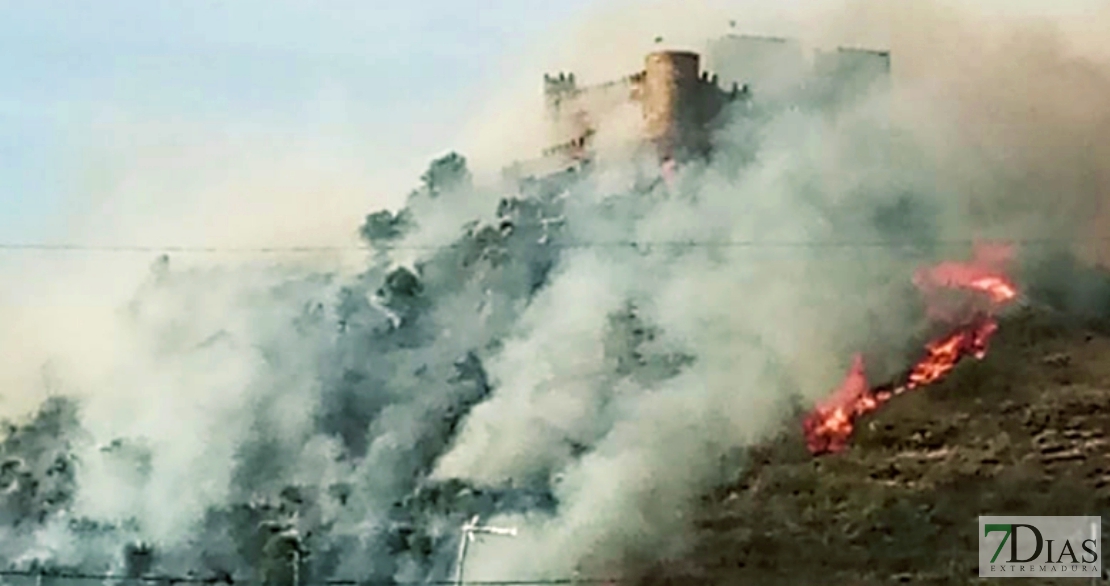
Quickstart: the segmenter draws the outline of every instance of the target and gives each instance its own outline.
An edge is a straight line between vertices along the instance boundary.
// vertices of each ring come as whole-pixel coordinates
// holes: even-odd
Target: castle
[[[662,50],[647,54],[642,70],[617,80],[590,86],[579,86],[573,73],[543,76],[548,125],[557,141],[537,158],[516,163],[506,170],[506,175],[517,178],[541,176],[587,165],[595,156],[593,140],[601,123],[620,108],[632,105],[640,107],[640,148],[653,151],[660,161],[680,161],[709,154],[713,131],[726,121],[728,114],[750,110],[753,105],[812,108],[842,102],[890,79],[890,59],[889,52],[843,48],[831,52],[819,51],[807,62],[800,42],[790,39],[744,35],[729,35],[709,42],[706,53],[708,68],[702,68],[702,54],[685,51]]]

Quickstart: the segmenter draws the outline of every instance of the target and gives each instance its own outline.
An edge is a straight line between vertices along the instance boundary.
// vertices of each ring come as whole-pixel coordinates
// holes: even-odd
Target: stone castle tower
[[[641,110],[643,142],[654,146],[660,159],[681,158],[708,149],[709,124],[729,102],[742,97],[741,89],[735,85],[729,92],[717,87],[715,76],[711,77],[700,70],[700,57],[697,53],[681,51],[656,51],[646,56],[643,70],[615,81],[584,87],[577,85],[574,75],[545,76],[545,95],[548,119],[560,143],[544,152],[545,157],[567,157],[574,159],[586,156],[591,139],[603,119],[621,106],[636,104]]]
[[[695,52],[664,50],[647,54],[641,71],[616,80],[589,86],[579,86],[573,74],[544,75],[544,94],[548,119],[555,145],[543,151],[541,158],[516,163],[505,170],[508,177],[538,177],[580,166],[592,160],[594,134],[616,111],[635,105],[640,111],[640,133],[634,147],[651,151],[661,162],[685,160],[710,153],[712,135],[730,104],[751,106],[753,102],[779,102],[797,107],[840,100],[846,95],[864,91],[878,80],[888,79],[890,71],[889,52],[839,49],[831,53],[818,53],[812,65],[806,63],[799,44],[782,38],[729,35],[709,42],[707,54],[713,68],[726,74],[726,84],[719,84],[717,75],[704,71],[701,56]]]
[[[708,134],[705,128],[711,118],[716,115],[726,100],[720,98],[715,105],[703,98],[718,88],[707,86],[700,77],[700,59],[698,54],[690,52],[654,52],[646,57],[640,97],[644,122],[644,138],[655,145],[661,158],[669,159],[679,155],[683,149],[701,151],[708,148]]]

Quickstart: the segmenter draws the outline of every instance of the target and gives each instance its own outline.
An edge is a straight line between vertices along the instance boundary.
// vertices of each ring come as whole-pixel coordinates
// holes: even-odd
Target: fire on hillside
[[[873,387],[867,381],[863,356],[857,354],[845,380],[805,418],[803,425],[808,449],[815,455],[839,451],[845,448],[858,418],[877,409],[892,397],[936,382],[952,371],[960,360],[968,355],[981,360],[986,354],[990,338],[998,328],[996,316],[999,311],[1018,297],[1017,287],[1006,273],[1006,267],[1013,258],[1011,246],[977,245],[973,259],[968,262],[947,262],[917,270],[913,282],[923,294],[929,319],[947,327],[947,333],[926,344],[924,355],[894,383]]]

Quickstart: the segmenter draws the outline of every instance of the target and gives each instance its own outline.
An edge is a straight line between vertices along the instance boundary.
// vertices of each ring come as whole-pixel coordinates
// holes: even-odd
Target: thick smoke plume
[[[921,326],[904,284],[918,264],[967,252],[954,243],[980,237],[1057,242],[1063,251],[1089,243],[1102,224],[1110,171],[1107,55],[1054,19],[975,14],[916,2],[822,7],[829,13],[755,11],[811,41],[890,48],[895,83],[851,99],[800,110],[768,106],[733,115],[717,136],[713,159],[683,166],[669,185],[652,165],[614,147],[602,153],[598,169],[516,186],[497,185],[455,153],[435,160],[400,209],[369,209],[358,235],[375,250],[357,263],[202,263],[172,255],[154,261],[130,302],[97,320],[55,316],[38,326],[71,345],[43,348],[47,361],[4,339],[5,348],[35,368],[5,372],[4,411],[14,418],[0,445],[0,561],[13,567],[254,578],[274,583],[316,579],[442,579],[451,576],[460,525],[472,516],[521,529],[518,537],[485,537],[470,550],[466,578],[497,580],[621,575],[682,554],[698,498],[742,466],[744,449],[780,431],[797,401],[810,402],[838,380],[853,352],[864,347],[876,378],[903,367]],[[695,45],[735,18],[739,28],[757,27],[721,6],[684,12],[657,5],[644,13]],[[628,74],[647,46],[591,53],[597,76]],[[618,146],[635,130],[624,117],[602,127]],[[619,14],[609,30],[637,30],[637,20]],[[490,145],[509,127],[499,118],[481,144]],[[25,318],[16,334],[37,328]],[[883,241],[894,246],[844,246]]]

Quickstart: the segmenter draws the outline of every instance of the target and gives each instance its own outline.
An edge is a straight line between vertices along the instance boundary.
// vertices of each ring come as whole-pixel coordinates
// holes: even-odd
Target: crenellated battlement
[[[561,96],[567,94],[572,94],[578,91],[574,74],[561,72],[556,75],[544,74],[544,92],[546,96],[552,97]]]
[[[739,99],[745,97],[749,92],[748,84],[741,84],[738,82],[733,82],[726,87],[720,83],[718,74],[711,74],[707,71],[703,71],[699,79],[699,83],[707,90],[715,90],[724,94],[730,99]]]
[[[700,54],[686,51],[657,51],[646,55],[642,70],[607,82],[580,86],[572,73],[544,74],[544,95],[555,144],[542,152],[542,166],[589,162],[592,156],[591,142],[600,125],[617,111],[630,105],[638,106],[642,116],[642,142],[653,146],[662,160],[709,152],[712,130],[731,103],[743,102],[809,104],[836,102],[858,86],[865,90],[874,79],[890,75],[890,52],[846,47],[816,54],[812,64],[805,62],[799,42],[788,38],[731,34],[708,43],[708,67],[704,67]],[[736,112],[752,111],[747,107]]]
[[[622,77],[618,79],[586,86],[577,85],[573,74],[561,73],[555,76],[545,74],[544,79],[545,84],[544,91],[546,99],[550,105],[556,105],[579,98],[601,95],[614,90],[620,90],[629,89],[641,81],[642,74],[635,74]]]
[[[836,52],[844,54],[860,54],[869,55],[889,61],[890,56],[890,52],[886,50],[879,50],[855,47],[838,47]]]
[[[569,155],[575,158],[580,158],[584,154],[590,138],[594,135],[594,131],[589,130],[583,135],[545,149],[542,153],[542,157],[547,157],[561,155]]]
[[[886,51],[849,47],[839,47],[834,51],[816,51],[814,65],[814,72],[819,74],[824,72],[828,72],[852,68],[868,68],[878,72],[890,73],[890,52]]]
[[[657,51],[646,56],[644,69],[614,80],[588,86],[579,86],[572,74],[544,75],[544,86],[549,118],[557,136],[562,137],[558,144],[545,151],[544,156],[563,154],[577,158],[583,156],[600,120],[619,107],[630,104],[638,104],[642,111],[645,138],[657,145],[663,157],[668,158],[685,145],[700,145],[706,142],[701,129],[728,103],[745,95],[737,84],[727,89],[721,87],[717,76],[700,70],[700,56],[695,53],[676,51]]]

